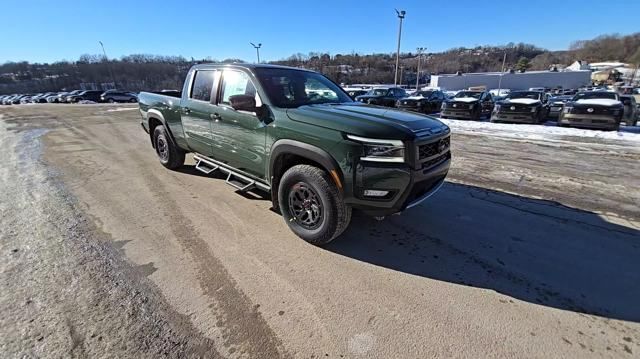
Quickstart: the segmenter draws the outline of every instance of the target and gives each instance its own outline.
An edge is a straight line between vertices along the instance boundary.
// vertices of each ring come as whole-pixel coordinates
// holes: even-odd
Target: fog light
[[[382,197],[386,196],[389,192],[390,191],[376,190],[365,190],[364,193],[365,196],[370,197]]]

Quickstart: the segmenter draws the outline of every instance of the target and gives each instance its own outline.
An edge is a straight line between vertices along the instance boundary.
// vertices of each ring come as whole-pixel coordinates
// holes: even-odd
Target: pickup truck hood
[[[460,98],[455,98],[451,99],[451,102],[457,102],[470,103],[477,102],[478,100],[477,98],[471,97],[458,97]]]
[[[415,137],[417,132],[421,133],[430,131],[441,132],[447,126],[435,118],[422,115],[381,107],[370,106],[354,103],[352,104],[326,105],[311,105],[287,110],[287,115],[291,120],[337,130],[342,132],[370,138],[399,139],[403,140]]]
[[[526,98],[517,98],[513,99],[508,99],[504,101],[501,102],[506,105],[514,103],[517,104],[523,104],[528,105],[539,104],[541,100]]]
[[[579,105],[591,105],[610,106],[618,106],[622,104],[621,102],[613,99],[582,99],[575,102],[575,103]]]

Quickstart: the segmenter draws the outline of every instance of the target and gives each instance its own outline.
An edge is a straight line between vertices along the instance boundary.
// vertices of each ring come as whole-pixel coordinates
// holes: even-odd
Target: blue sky
[[[250,41],[263,43],[262,60],[277,60],[299,52],[360,53],[395,52],[398,22],[393,7],[407,11],[403,32],[402,51],[413,51],[418,46],[426,46],[431,51],[442,51],[453,47],[504,44],[511,42],[524,42],[555,50],[567,48],[572,41],[609,33],[626,34],[639,31],[640,0],[564,0],[492,1],[472,0],[435,1],[431,0],[407,1],[279,1],[271,3],[257,0],[219,1],[208,0],[182,1],[156,0],[126,1],[2,0],[0,62],[24,60],[35,62],[49,62],[63,59],[75,60],[83,53],[97,54],[101,51],[97,40],[102,40],[110,57],[139,53],[221,59],[233,57],[253,61],[256,51],[249,45]]]

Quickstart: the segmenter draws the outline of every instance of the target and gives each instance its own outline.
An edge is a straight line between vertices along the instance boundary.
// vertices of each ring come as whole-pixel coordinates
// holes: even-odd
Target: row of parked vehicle
[[[11,105],[35,103],[64,103],[101,102],[112,103],[129,102],[134,103],[138,101],[137,94],[132,92],[120,90],[109,90],[105,91],[99,90],[74,90],[67,92],[51,92],[32,94],[16,94],[0,96],[0,104],[5,105]]]
[[[505,96],[498,96],[490,91],[474,89],[456,92],[455,94],[447,93],[438,89],[426,89],[409,93],[401,87],[375,87],[368,90],[346,88],[347,92],[354,100],[368,104],[391,107],[426,114],[440,113],[440,118],[448,118],[478,120],[487,119],[493,122],[526,123],[540,124],[546,122],[548,118],[556,119],[559,126],[568,126],[617,130],[623,121],[628,126],[635,125],[640,119],[640,111],[634,95],[622,95],[616,92],[598,88],[546,92],[541,88],[535,88],[525,91],[509,91],[499,92]]]

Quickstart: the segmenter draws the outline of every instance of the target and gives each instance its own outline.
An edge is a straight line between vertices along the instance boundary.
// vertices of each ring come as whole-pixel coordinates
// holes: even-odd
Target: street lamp
[[[406,14],[407,13],[403,10],[400,11],[396,9],[395,10],[399,19],[399,26],[398,39],[397,46],[396,61],[395,68],[394,85],[397,85],[398,78],[399,60],[399,55],[401,39],[402,26],[403,20]]]
[[[256,45],[254,43],[250,42],[251,45],[256,49],[257,57],[257,62],[260,63],[260,57],[259,50],[263,44],[259,43]]]
[[[110,65],[108,59],[104,46],[102,41],[98,41],[103,51],[104,57],[104,61],[106,62],[113,84],[114,87],[117,87],[115,79],[114,74]]]
[[[417,73],[416,86],[416,90],[420,89],[419,88],[420,70],[420,65],[422,54],[423,51],[426,50],[426,47],[419,47],[417,48],[418,56]]]
[[[502,78],[504,74],[506,58],[506,50],[504,53],[503,59],[500,76],[499,79],[499,83],[497,96],[501,96],[501,86]]]

